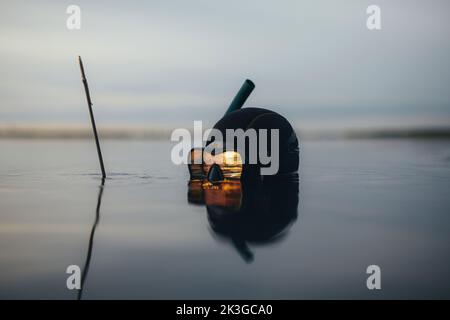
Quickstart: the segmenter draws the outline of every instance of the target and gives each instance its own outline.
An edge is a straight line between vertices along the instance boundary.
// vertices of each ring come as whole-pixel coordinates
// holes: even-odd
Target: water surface
[[[0,145],[0,298],[46,298],[77,299],[77,292],[66,289],[66,266],[74,264],[85,267],[93,225],[98,220],[91,243],[91,254],[82,299],[111,298],[180,298],[185,299],[240,298],[450,298],[450,199],[450,140],[358,140],[308,141],[302,144],[298,214],[281,239],[269,243],[248,244],[253,256],[251,261],[244,259],[230,239],[219,235],[213,229],[205,206],[189,204],[187,198],[187,167],[173,165],[170,159],[171,144],[160,141],[103,141],[103,152],[109,177],[104,184],[97,216],[101,182],[94,144],[88,140],[15,140],[1,139]],[[380,265],[382,272],[382,291],[369,291],[366,287],[366,267],[372,264]]]

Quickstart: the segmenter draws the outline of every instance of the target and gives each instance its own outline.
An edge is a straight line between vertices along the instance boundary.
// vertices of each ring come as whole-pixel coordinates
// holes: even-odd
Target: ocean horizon
[[[450,139],[450,125],[446,126],[441,126],[417,125],[415,126],[385,126],[357,127],[343,126],[339,127],[307,128],[305,129],[294,126],[296,133],[303,139],[312,140],[319,139],[375,139],[380,138],[387,139],[391,138],[404,139],[418,138],[435,139]],[[91,125],[77,124],[0,124],[0,139],[92,139],[92,130]],[[109,124],[105,125],[98,125],[99,134],[102,139],[119,139],[170,140],[172,131],[179,127],[174,126],[149,124],[145,125],[141,124],[137,125],[123,124]],[[184,127],[192,133],[192,128]]]

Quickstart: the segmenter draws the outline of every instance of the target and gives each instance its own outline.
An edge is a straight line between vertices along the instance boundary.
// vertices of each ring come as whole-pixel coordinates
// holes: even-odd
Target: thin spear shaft
[[[102,178],[105,179],[106,175],[101,151],[96,126],[92,108],[92,104],[91,100],[87,81],[82,61],[80,56],[78,56],[78,59],[81,72],[82,80],[84,87],[86,95],[90,116],[92,126],[95,139],[98,156],[102,173]]]

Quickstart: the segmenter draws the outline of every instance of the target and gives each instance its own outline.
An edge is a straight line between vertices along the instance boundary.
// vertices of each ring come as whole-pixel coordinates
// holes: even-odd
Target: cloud
[[[65,26],[67,2],[10,2],[1,4],[0,35],[0,68],[3,74],[0,90],[0,114],[4,121],[42,121],[47,117],[56,121],[81,120],[85,111],[79,107],[84,100],[75,58],[79,54],[83,55],[94,100],[102,107],[111,108],[106,118],[112,121],[159,121],[176,122],[189,117],[189,113],[171,111],[193,109],[192,115],[212,118],[221,114],[245,78],[251,78],[258,86],[247,104],[259,106],[271,106],[291,118],[300,119],[312,117],[336,118],[361,116],[381,118],[424,117],[439,114],[450,115],[450,93],[447,88],[450,80],[450,22],[446,17],[450,4],[445,1],[377,1],[382,10],[382,31],[369,32],[365,25],[367,1],[316,1],[312,2],[300,1],[230,1],[219,3],[196,1],[145,2],[98,2],[78,1],[82,11],[82,30],[69,32]]]

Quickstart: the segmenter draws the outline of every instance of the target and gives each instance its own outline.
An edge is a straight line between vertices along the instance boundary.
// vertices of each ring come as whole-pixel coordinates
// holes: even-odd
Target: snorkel
[[[238,92],[232,101],[225,114],[226,115],[234,111],[241,109],[248,98],[254,89],[255,87],[254,83],[250,80],[246,79]]]

